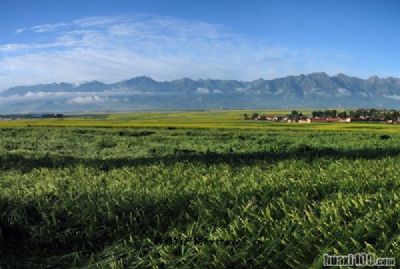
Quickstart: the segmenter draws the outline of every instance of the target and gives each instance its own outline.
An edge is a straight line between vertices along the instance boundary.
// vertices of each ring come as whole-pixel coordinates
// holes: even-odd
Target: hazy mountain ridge
[[[183,109],[237,108],[286,107],[381,107],[396,108],[400,107],[400,79],[391,77],[381,78],[374,76],[367,79],[362,79],[341,74],[330,76],[324,73],[312,73],[307,75],[290,76],[268,80],[260,79],[248,82],[233,80],[202,79],[194,80],[187,78],[169,81],[156,81],[149,77],[142,76],[119,82],[108,84],[97,81],[88,82],[78,85],[67,83],[56,83],[13,87],[0,93],[1,113],[7,112],[70,111],[111,110]]]

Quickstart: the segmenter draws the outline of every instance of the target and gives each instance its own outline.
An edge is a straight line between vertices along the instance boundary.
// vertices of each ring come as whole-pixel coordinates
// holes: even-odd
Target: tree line
[[[389,120],[398,121],[400,118],[400,111],[396,110],[386,110],[372,109],[368,109],[360,108],[362,109],[337,111],[336,109],[328,110],[319,110],[311,112],[311,118],[345,118],[349,117],[354,118],[377,119],[384,120]],[[297,119],[305,117],[303,113],[296,110],[292,110],[291,113],[285,116],[291,119]],[[250,117],[247,113],[243,115],[245,120],[256,119],[265,119],[267,115],[260,115],[257,113],[253,113]]]

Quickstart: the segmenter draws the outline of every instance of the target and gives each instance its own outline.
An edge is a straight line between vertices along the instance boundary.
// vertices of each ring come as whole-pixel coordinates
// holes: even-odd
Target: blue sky
[[[76,83],[92,80],[111,82],[145,74],[161,81],[183,77],[200,78],[215,78],[249,80],[260,78],[270,78],[314,72],[326,72],[330,74],[344,73],[365,78],[372,75],[400,77],[400,53],[398,47],[400,43],[400,2],[391,0],[305,1],[266,0],[262,1],[216,0],[212,1],[206,0],[112,0],[39,0],[35,1],[11,0],[1,0],[0,8],[0,90],[15,85],[68,81]]]

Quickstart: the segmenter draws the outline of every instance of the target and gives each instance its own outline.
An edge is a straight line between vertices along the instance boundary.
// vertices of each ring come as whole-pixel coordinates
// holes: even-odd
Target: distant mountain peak
[[[151,78],[152,77],[146,76],[139,76],[132,78],[125,81],[134,82],[146,82],[148,81],[152,82],[156,81]]]
[[[147,76],[140,76],[119,82],[108,84],[96,80],[85,82],[81,84],[70,84],[65,82],[14,87],[0,93],[0,111],[19,113],[54,110],[54,112],[104,110],[181,109],[245,108],[306,107],[391,107],[400,108],[400,80],[392,77],[382,78],[375,76],[365,79],[350,76],[340,73],[334,76],[330,76],[324,72],[315,72],[313,73],[266,80],[262,78],[247,82],[235,80],[205,79],[194,80],[187,77],[170,81],[157,81]]]
[[[375,76],[370,76],[367,80],[370,82],[375,82],[380,80],[380,78],[378,76],[374,75]]]
[[[106,84],[97,80],[93,80],[91,81],[86,81],[82,83],[78,84],[77,85],[77,86],[88,85],[104,85]]]
[[[190,78],[185,77],[177,80],[176,81],[184,82],[188,82],[195,81]]]
[[[315,77],[322,77],[326,78],[324,77],[329,77],[329,75],[327,73],[323,72],[314,72],[310,74],[310,76]]]

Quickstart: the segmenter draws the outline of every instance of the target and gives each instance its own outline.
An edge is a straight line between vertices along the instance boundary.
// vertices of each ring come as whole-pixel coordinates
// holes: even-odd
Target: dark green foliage
[[[358,110],[353,110],[348,113],[352,117],[363,117],[373,119],[380,119],[397,121],[398,120],[400,116],[400,112],[396,110],[388,110],[368,109],[356,109]]]
[[[334,117],[338,116],[337,110],[327,110],[323,111],[312,111],[312,117]],[[346,112],[345,112],[342,113],[338,113],[342,116],[343,116],[343,113],[344,113],[345,116],[346,114]]]
[[[105,129],[25,128],[23,129],[0,129],[0,267],[5,268],[321,268],[323,253],[342,255],[350,253],[368,252],[378,256],[400,258],[400,182],[398,176],[398,164],[400,160],[400,135],[392,134],[386,139],[374,134],[362,133],[289,131],[269,132],[262,130]]]
[[[148,131],[132,131],[122,130],[124,131],[119,131],[118,134],[120,136],[128,136],[135,137],[148,136],[153,134],[156,132]]]

